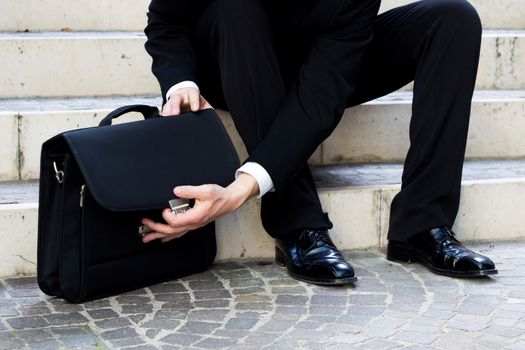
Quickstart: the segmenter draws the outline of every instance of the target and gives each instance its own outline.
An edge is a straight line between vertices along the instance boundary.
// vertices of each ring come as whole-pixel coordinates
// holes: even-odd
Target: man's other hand
[[[147,243],[154,240],[159,239],[164,242],[181,237],[189,231],[202,227],[222,216],[233,212],[243,204],[250,198],[259,193],[259,187],[257,181],[250,174],[242,173],[237,178],[237,179],[226,188],[216,185],[211,184],[198,186],[180,186],[175,188],[174,192],[177,197],[189,199],[195,199],[195,203],[193,207],[185,212],[174,215],[170,209],[165,209],[162,214],[163,218],[167,224],[155,222],[147,218],[142,219],[142,223],[150,228],[154,232],[148,234],[143,237],[143,242]]]
[[[204,109],[213,108],[205,98],[201,95],[199,90],[192,87],[186,87],[178,89],[171,93],[165,105],[164,105],[160,114],[162,116],[173,116],[178,115],[182,113],[191,111],[196,112]]]

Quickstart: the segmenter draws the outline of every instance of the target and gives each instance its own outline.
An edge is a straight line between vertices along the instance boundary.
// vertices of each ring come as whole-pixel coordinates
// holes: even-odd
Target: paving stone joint
[[[0,349],[270,349],[525,349],[525,241],[474,243],[473,248],[494,258],[501,273],[495,277],[476,279],[455,279],[434,275],[418,264],[400,264],[387,261],[380,250],[350,251],[343,252],[353,264],[359,277],[358,283],[352,286],[329,288],[302,283],[289,278],[284,270],[268,260],[248,260],[217,263],[205,272],[112,297],[77,305],[45,295],[39,291],[34,277],[16,277],[0,280]]]

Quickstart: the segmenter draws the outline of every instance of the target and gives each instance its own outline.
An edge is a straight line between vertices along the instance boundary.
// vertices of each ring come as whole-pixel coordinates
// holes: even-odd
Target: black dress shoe
[[[357,281],[353,269],[335,246],[329,236],[326,230],[304,230],[299,237],[293,239],[283,240],[276,239],[276,255],[275,259],[277,264],[287,268],[288,273],[292,278],[309,283],[325,285],[338,285],[352,283]]]
[[[422,263],[432,272],[442,275],[454,277],[474,277],[492,275],[498,273],[493,262],[487,257],[476,253],[464,247],[455,237],[455,233],[446,226],[442,226],[428,230],[418,234],[411,238],[407,242],[393,241],[389,241],[387,248],[387,260],[410,261],[414,261]]]

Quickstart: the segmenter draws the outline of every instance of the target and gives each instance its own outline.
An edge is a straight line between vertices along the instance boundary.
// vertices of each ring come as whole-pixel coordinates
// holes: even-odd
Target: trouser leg
[[[206,10],[193,30],[199,65],[202,94],[218,107],[226,107],[230,111],[236,127],[249,153],[253,151],[266,134],[272,123],[287,94],[281,74],[281,69],[275,50],[273,29],[265,10],[259,1],[233,0],[219,0],[212,3]],[[280,193],[269,193],[262,197],[261,219],[266,230],[273,238],[283,238],[293,235],[306,228],[331,228],[332,224],[323,212],[309,167],[305,164],[300,171]]]
[[[351,98],[350,105],[358,104],[393,91],[414,79],[414,92],[410,130],[410,146],[404,165],[401,190],[394,198],[391,207],[388,239],[403,241],[422,231],[440,225],[452,226],[458,211],[462,170],[468,129],[471,102],[477,71],[481,34],[481,26],[477,13],[468,2],[455,0],[425,0],[394,9],[378,16],[374,26],[374,36],[356,95]]]

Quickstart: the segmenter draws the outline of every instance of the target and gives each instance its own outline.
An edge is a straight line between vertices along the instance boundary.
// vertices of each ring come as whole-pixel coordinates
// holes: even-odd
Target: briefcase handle
[[[154,118],[159,116],[159,111],[157,107],[147,105],[137,104],[135,105],[130,105],[121,107],[116,109],[107,115],[99,124],[99,126],[107,126],[111,125],[112,120],[130,112],[137,112],[141,113],[144,117],[146,119]]]

